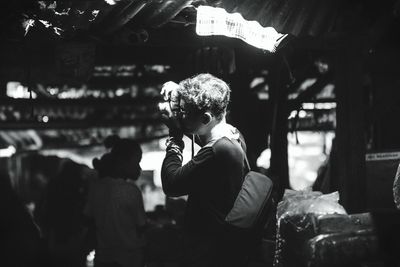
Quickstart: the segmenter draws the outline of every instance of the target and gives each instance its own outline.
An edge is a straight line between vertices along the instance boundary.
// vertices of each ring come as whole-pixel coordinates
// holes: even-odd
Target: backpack
[[[274,215],[273,212],[273,198],[272,196],[273,184],[272,180],[265,175],[251,170],[246,154],[243,150],[246,166],[248,171],[245,175],[243,183],[232,208],[225,218],[225,222],[230,226],[239,229],[252,232],[257,235],[261,234],[267,223]]]

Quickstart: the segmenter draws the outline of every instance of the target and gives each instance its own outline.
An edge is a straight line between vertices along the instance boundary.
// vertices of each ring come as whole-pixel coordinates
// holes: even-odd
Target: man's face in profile
[[[186,105],[185,101],[182,98],[179,103],[179,116],[178,118],[180,122],[183,131],[187,134],[199,134],[199,133],[204,125],[201,121],[201,118],[203,113],[201,112],[197,113],[188,111],[185,109]]]

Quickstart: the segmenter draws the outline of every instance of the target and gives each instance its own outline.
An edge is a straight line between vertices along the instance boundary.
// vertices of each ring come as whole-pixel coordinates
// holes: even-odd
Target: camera
[[[180,102],[179,97],[173,100],[169,99],[166,101],[165,101],[158,103],[158,108],[161,113],[166,115],[169,117],[182,118],[182,117],[184,113],[179,104]]]
[[[162,114],[166,114],[167,115],[170,117],[172,115],[172,111],[171,110],[169,101],[166,101],[158,103],[158,109]]]

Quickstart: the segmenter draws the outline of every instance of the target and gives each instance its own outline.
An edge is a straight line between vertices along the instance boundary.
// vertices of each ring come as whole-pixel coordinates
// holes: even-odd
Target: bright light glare
[[[26,99],[31,97],[31,93],[32,93],[32,98],[36,98],[36,93],[32,91],[32,92],[29,92],[28,88],[24,86],[19,82],[13,81],[11,81],[7,83],[7,96],[13,98],[24,98]]]
[[[105,0],[106,3],[110,5],[115,5],[117,1],[113,0]]]
[[[10,157],[16,153],[16,148],[14,146],[10,146],[4,149],[0,149],[0,157]]]
[[[268,149],[264,150],[258,158],[256,163],[258,167],[262,167],[266,169],[268,169],[270,166],[271,151],[268,147]]]
[[[317,177],[318,171],[321,166],[328,157],[325,153],[329,154],[331,147],[332,140],[335,135],[333,132],[322,133],[314,132],[297,132],[299,144],[295,134],[288,134],[288,150],[289,172],[291,189],[302,190],[313,185],[314,182]]]
[[[303,103],[302,106],[304,109],[311,110],[316,109],[321,110],[327,110],[336,108],[336,103],[334,102],[328,102],[326,103]]]
[[[303,91],[305,90],[309,87],[313,85],[317,80],[316,78],[311,78],[307,79],[301,84],[299,89],[301,90],[299,91]]]
[[[94,266],[95,250],[93,250],[87,255],[86,260],[86,266],[89,267],[90,267]]]
[[[292,111],[291,112],[288,118],[289,119],[293,119],[297,116],[297,112],[299,111],[294,110]]]
[[[224,35],[229,37],[238,38],[253,46],[272,52],[274,52],[279,44],[287,35],[279,33],[272,27],[263,27],[256,21],[246,21],[240,13],[227,13],[224,9],[207,6],[199,6],[197,9],[197,14],[196,33],[201,36],[220,35]]]
[[[250,84],[250,88],[253,88],[258,85],[264,82],[265,80],[265,78],[263,77],[258,77],[254,78]]]
[[[305,118],[307,116],[307,112],[303,110],[300,110],[299,113],[299,118]]]

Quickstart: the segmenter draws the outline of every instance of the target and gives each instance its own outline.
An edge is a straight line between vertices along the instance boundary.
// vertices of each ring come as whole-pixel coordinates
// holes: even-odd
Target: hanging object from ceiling
[[[284,38],[285,38],[289,35],[279,33],[272,27],[263,27],[256,21],[246,21],[240,13],[228,13],[225,9],[206,6],[199,6],[197,9],[197,14],[196,33],[201,36],[222,35],[240,39],[253,46],[271,52],[275,52],[278,46]]]
[[[83,81],[87,81],[91,76],[93,72],[95,60],[95,44],[90,42],[84,43],[75,43],[72,42],[68,43],[64,43],[60,44],[56,47],[55,62],[57,73],[60,77],[66,80],[78,82]]]

